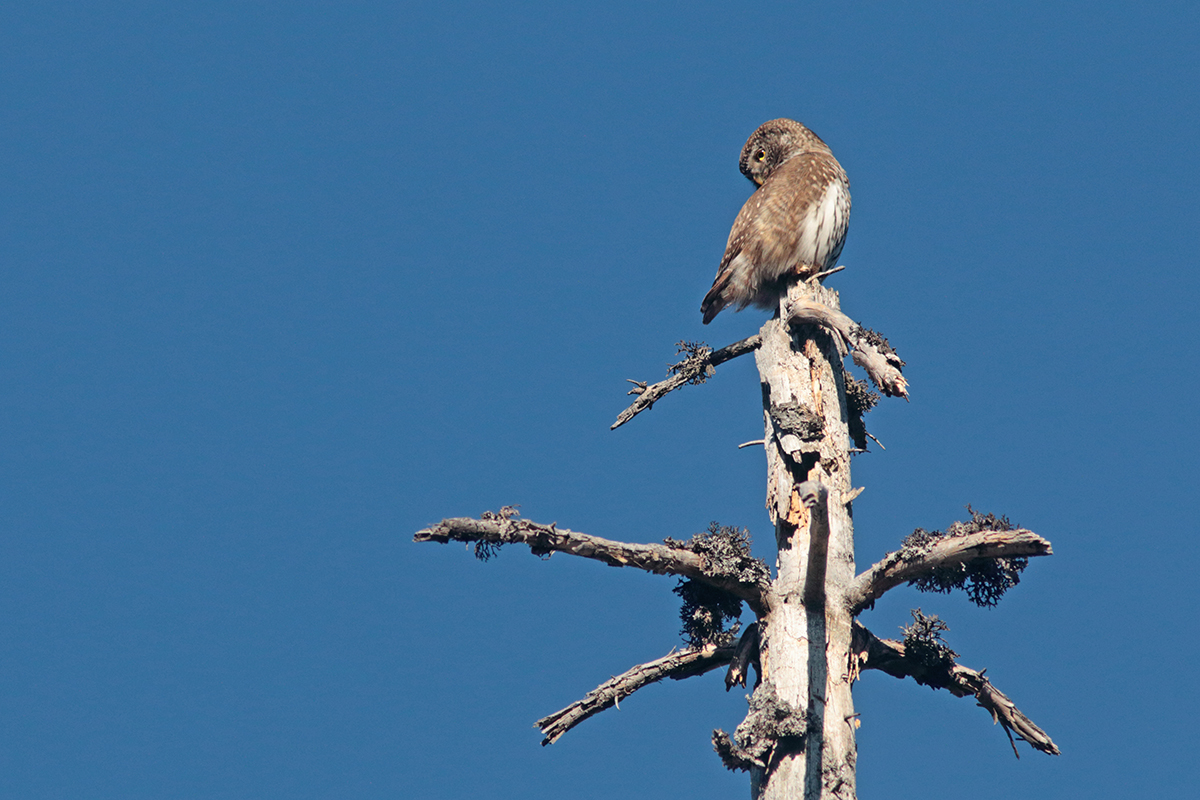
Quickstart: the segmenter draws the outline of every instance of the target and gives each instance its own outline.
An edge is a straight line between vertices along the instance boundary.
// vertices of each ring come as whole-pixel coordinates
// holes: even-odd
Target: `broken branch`
[[[745,688],[750,666],[753,665],[757,676],[755,687],[761,680],[760,639],[759,624],[757,620],[749,625],[736,645],[725,679],[727,693],[735,683]]]
[[[864,369],[881,392],[888,396],[898,396],[908,399],[907,382],[900,371],[904,363],[882,336],[862,326],[843,313],[810,299],[796,298],[786,308],[788,324],[792,325],[805,324],[816,324],[837,333],[843,342],[853,348],[853,361]]]
[[[1036,750],[1053,755],[1059,755],[1060,751],[1047,734],[1020,711],[1008,697],[991,684],[982,671],[977,671],[950,661],[931,664],[924,664],[907,657],[905,645],[896,641],[880,639],[855,620],[851,659],[856,662],[852,667],[852,672],[862,669],[876,669],[898,678],[912,677],[919,683],[935,689],[942,688],[959,697],[974,696],[979,706],[989,711],[994,721],[1003,727],[1019,759],[1019,755],[1012,737],[1014,732]]]
[[[620,699],[627,697],[639,689],[668,677],[677,680],[700,675],[728,664],[734,656],[734,646],[722,647],[707,646],[703,648],[674,652],[653,661],[639,665],[603,683],[584,697],[561,710],[538,720],[535,724],[545,735],[542,746],[553,743],[568,731],[588,718],[618,703]]]

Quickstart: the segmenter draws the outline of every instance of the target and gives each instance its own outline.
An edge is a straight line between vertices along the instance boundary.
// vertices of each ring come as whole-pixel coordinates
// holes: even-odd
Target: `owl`
[[[739,310],[749,305],[775,307],[790,278],[807,278],[833,267],[842,250],[847,232],[851,203],[847,175],[826,144],[803,124],[789,119],[776,119],[759,126],[742,149],[739,164],[741,172],[759,187],[743,207],[734,221],[714,283],[702,302],[703,323],[707,324],[724,308],[735,305]]]

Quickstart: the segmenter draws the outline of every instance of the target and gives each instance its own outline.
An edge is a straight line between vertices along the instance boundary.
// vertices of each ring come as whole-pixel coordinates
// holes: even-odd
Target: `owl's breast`
[[[818,201],[807,208],[796,232],[796,249],[793,262],[799,267],[811,267],[816,273],[833,267],[843,248],[848,228],[850,201],[849,189],[843,181],[834,181],[828,185]]]
[[[764,245],[759,263],[763,280],[772,281],[788,273],[810,275],[832,267],[843,247],[848,226],[850,207],[849,186],[844,172],[831,155],[812,153],[799,156],[783,165],[760,191],[764,195],[761,212],[756,218],[757,238]]]

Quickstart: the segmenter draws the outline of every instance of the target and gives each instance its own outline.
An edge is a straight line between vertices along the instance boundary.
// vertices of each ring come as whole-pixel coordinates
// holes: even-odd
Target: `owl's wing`
[[[842,249],[848,224],[850,200],[845,172],[829,153],[813,152],[800,154],[781,165],[745,203],[732,227],[724,256],[713,284],[700,307],[706,324],[724,308],[735,305],[742,307],[755,303],[767,307],[772,303],[778,281],[792,271],[804,277],[833,265]]]
[[[746,292],[746,283],[753,264],[753,259],[747,249],[753,240],[753,219],[762,201],[761,188],[747,200],[734,222],[727,242],[727,246],[712,286],[702,302],[703,323],[707,324],[724,308],[735,303],[745,306],[750,299]]]

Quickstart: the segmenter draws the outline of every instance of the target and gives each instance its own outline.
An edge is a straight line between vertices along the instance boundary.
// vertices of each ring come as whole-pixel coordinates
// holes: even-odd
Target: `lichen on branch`
[[[778,697],[771,682],[763,682],[751,696],[747,716],[738,726],[733,737],[721,729],[713,730],[712,739],[714,748],[727,769],[747,771],[755,767],[766,769],[781,748],[789,752],[803,751],[807,729],[807,715],[803,709],[794,708]]]
[[[998,556],[943,564],[910,580],[910,584],[922,592],[949,593],[957,588],[965,591],[972,602],[982,607],[996,606],[1007,590],[1019,584],[1021,574],[1028,564],[1028,558],[1019,556]],[[917,529],[902,541],[902,552],[908,551],[910,560],[931,552],[940,540],[967,536],[985,531],[1007,532],[1015,529],[1006,517],[979,513],[968,505],[967,509],[971,516],[970,522],[954,522],[945,531]]]
[[[414,542],[440,542],[458,541],[475,544],[477,557],[486,560],[494,556],[501,545],[517,543],[526,544],[534,555],[544,556],[556,551],[595,560],[617,567],[633,567],[657,574],[672,574],[701,581],[747,602],[756,613],[762,611],[765,593],[769,590],[769,574],[764,563],[749,555],[748,534],[721,534],[720,526],[685,542],[667,539],[665,544],[637,544],[606,539],[520,518],[514,506],[507,506],[499,512],[486,512],[479,518],[448,518],[413,535]]]
[[[695,534],[687,540],[679,540],[668,537],[663,542],[669,547],[687,550],[703,556],[706,574],[712,577],[726,579],[742,583],[758,583],[770,580],[770,572],[766,562],[751,555],[752,541],[748,529],[721,525],[713,520],[705,532]]]
[[[985,677],[984,670],[974,670],[956,663],[957,654],[947,646],[941,636],[947,626],[934,616],[923,616],[918,609],[914,614],[914,624],[905,628],[905,640],[901,642],[878,638],[858,622],[854,623],[850,670],[852,676],[857,677],[862,670],[878,670],[898,678],[911,677],[920,684],[936,689],[945,689],[957,697],[973,696],[979,705],[989,712],[995,722],[1002,726],[1018,759],[1019,755],[1013,738],[1014,734],[1037,750],[1052,755],[1060,755],[1060,750],[1046,733],[1016,707],[1014,703]]]
[[[869,607],[888,590],[903,583],[909,583],[924,591],[948,592],[956,588],[962,588],[979,605],[994,605],[1009,587],[1016,585],[1029,557],[1052,555],[1052,549],[1049,541],[1028,530],[1014,528],[1005,517],[981,514],[971,509],[972,521],[954,523],[944,531],[929,532],[919,529],[905,539],[903,545],[854,579],[854,585],[848,596],[851,612],[856,614]]]
[[[926,615],[918,608],[912,610],[913,624],[902,627],[903,641],[906,657],[927,669],[946,669],[953,666],[959,654],[952,650],[946,643],[942,635],[950,627],[936,615]]]

